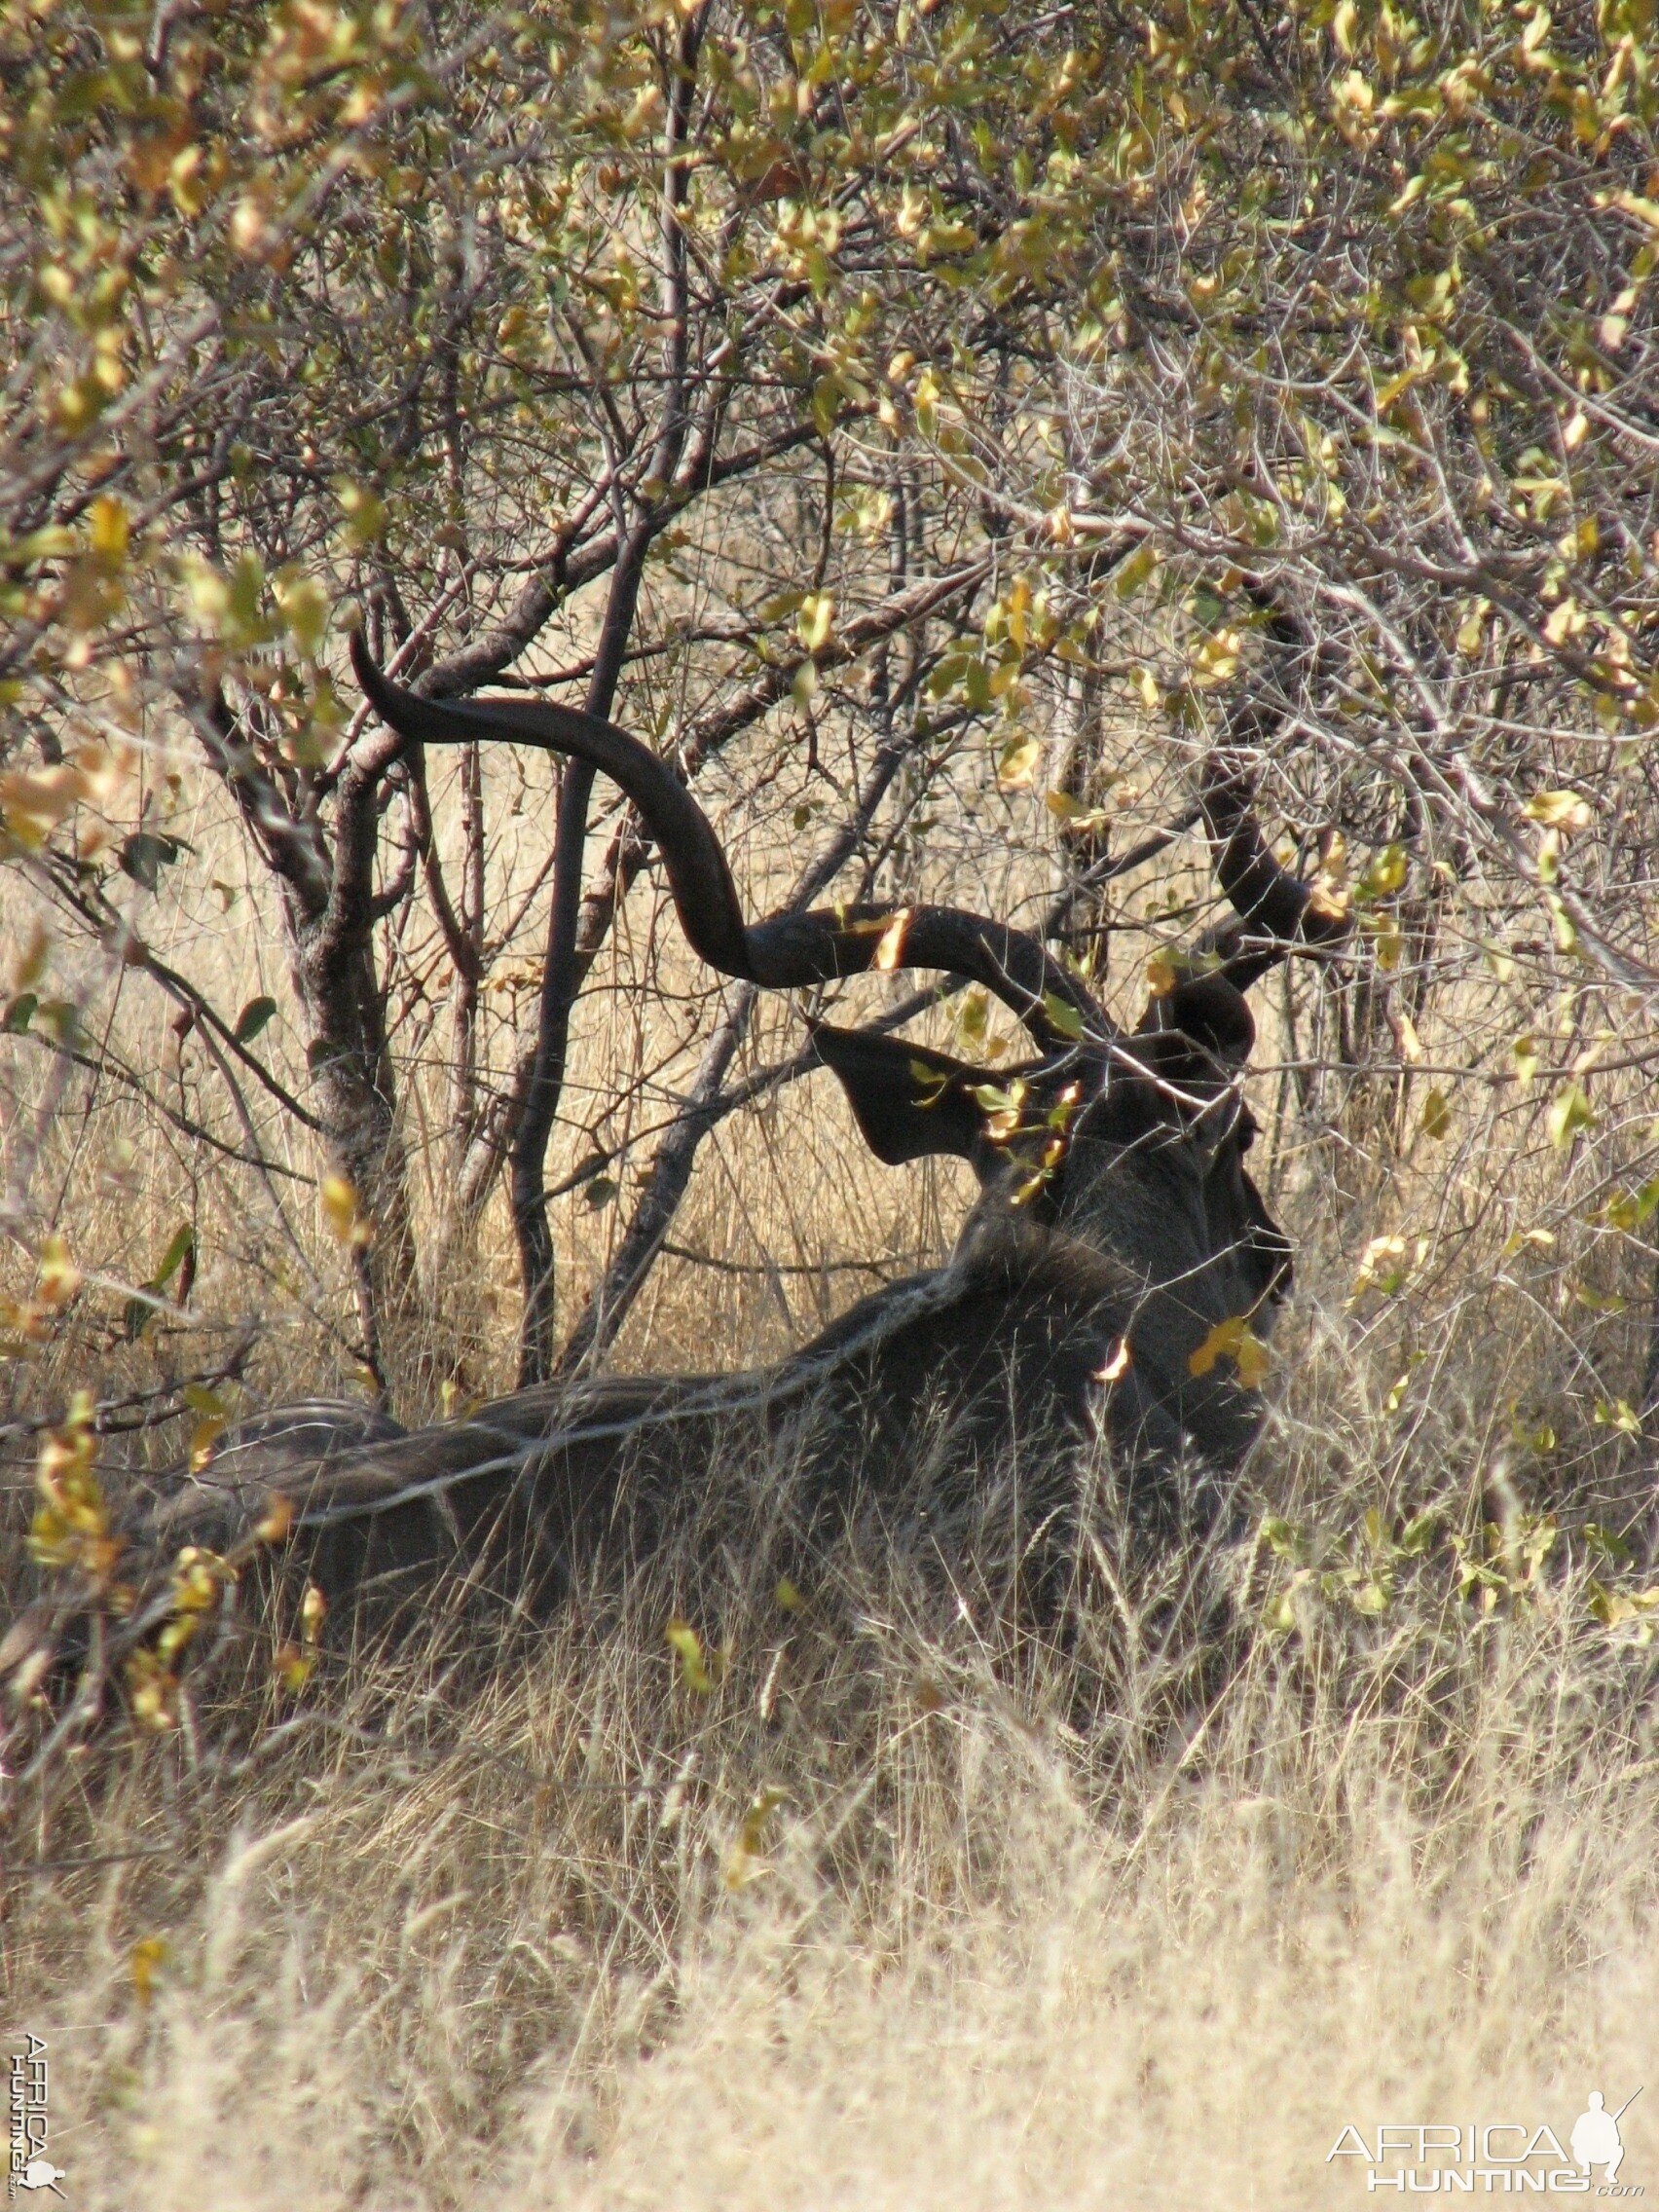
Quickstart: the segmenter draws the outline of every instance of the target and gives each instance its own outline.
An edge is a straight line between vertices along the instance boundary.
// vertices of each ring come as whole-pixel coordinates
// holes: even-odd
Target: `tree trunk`
[[[296,945],[295,975],[309,1026],[308,1058],[330,1168],[351,1186],[359,1218],[350,1241],[364,1362],[383,1405],[413,1380],[418,1363],[418,1257],[409,1198],[407,1157],[399,1127],[392,1069],[386,1037],[384,998],[375,970],[372,936],[367,930],[345,948],[331,943],[326,924],[290,914]]]

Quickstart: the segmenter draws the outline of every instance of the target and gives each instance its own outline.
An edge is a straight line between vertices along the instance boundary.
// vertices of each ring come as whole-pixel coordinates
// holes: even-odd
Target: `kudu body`
[[[319,1404],[269,1413],[231,1431],[206,1471],[129,1518],[129,1560],[151,1562],[151,1586],[121,1633],[130,1642],[166,1612],[166,1567],[188,1544],[237,1564],[255,1555],[255,1526],[276,1530],[335,1604],[365,1587],[418,1594],[458,1565],[534,1611],[555,1602],[574,1562],[638,1559],[680,1518],[703,1509],[738,1452],[759,1453],[776,1472],[779,1513],[798,1531],[854,1512],[875,1513],[892,1536],[948,1545],[951,1520],[987,1478],[1012,1482],[1023,1525],[1064,1519],[1078,1448],[1105,1431],[1134,1517],[1157,1528],[1213,1515],[1216,1481],[1235,1467],[1261,1424],[1261,1408],[1224,1348],[1230,1321],[1264,1336],[1290,1282],[1290,1252],[1243,1165],[1254,1129],[1238,1087],[1255,1032],[1243,991],[1288,951],[1333,945],[1346,927],[1340,912],[1275,863],[1255,825],[1245,767],[1226,755],[1207,763],[1200,795],[1220,882],[1238,917],[1178,963],[1133,1033],[1120,1033],[1080,978],[1034,937],[954,908],[832,908],[747,925],[715,832],[672,769],[614,726],[544,702],[430,703],[389,682],[357,641],[352,653],[365,690],[382,717],[413,744],[503,740],[583,757],[622,786],[654,835],[687,940],[717,970],[769,987],[805,987],[874,969],[930,968],[972,978],[1015,1011],[1038,1050],[1021,1068],[992,1072],[886,1035],[814,1026],[816,1055],[842,1083],[864,1138],[886,1163],[954,1153],[975,1167],[982,1193],[946,1266],[877,1291],[775,1368],[728,1377],[615,1378],[528,1389],[451,1423],[410,1433],[364,1410]]]

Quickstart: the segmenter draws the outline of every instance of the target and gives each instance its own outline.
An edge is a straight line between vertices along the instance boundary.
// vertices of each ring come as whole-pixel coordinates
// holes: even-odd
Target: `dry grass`
[[[1020,1636],[989,1602],[997,1556],[963,1562],[956,1593],[866,1544],[825,1561],[795,1612],[737,1545],[700,1574],[697,1626],[731,1661],[712,1695],[685,1688],[662,1635],[687,1585],[673,1560],[617,1603],[595,1591],[534,1650],[515,1648],[484,1693],[459,1686],[454,1631],[412,1658],[321,1674],[296,1707],[262,1689],[174,1739],[110,1743],[17,1808],[0,1941],[8,2025],[47,2036],[55,2064],[55,2150],[74,2205],[145,2212],[600,2204],[1301,2207],[1365,2198],[1364,2172],[1324,2159],[1345,2123],[1547,2120],[1565,2136],[1588,2087],[1650,2086],[1628,2120],[1626,2179],[1659,2188],[1659,2033],[1652,2005],[1659,1786],[1647,1587],[1651,1443],[1595,1419],[1640,1383],[1644,1313],[1585,1302],[1634,1282],[1588,1214],[1639,1156],[1646,1103],[1602,1090],[1597,1136],[1564,1161],[1512,1092],[1458,1091],[1449,1138],[1384,1141],[1364,1088],[1302,1113],[1271,1074],[1259,1087],[1269,1185],[1305,1257],[1241,1551],[1082,1567],[1064,1635]],[[88,1381],[111,1395],[178,1378],[256,1323],[249,1399],[347,1384],[345,1273],[302,1186],[283,1185],[289,1235],[266,1191],[91,1087],[50,1131],[36,1186],[90,1272],[138,1281],[181,1217],[205,1225],[196,1330],[130,1345],[70,1327],[13,1392],[25,1415]],[[964,1195],[949,1173],[885,1174],[855,1147],[838,1102],[815,1090],[718,1131],[676,1240],[727,1266],[665,1262],[620,1347],[627,1364],[738,1365],[797,1340],[871,1280],[943,1249]],[[430,1299],[431,1375],[500,1387],[511,1339],[508,1244],[492,1215],[474,1272]],[[682,1080],[658,1034],[629,1039],[629,994],[595,988],[573,1098],[595,1097],[619,1062]],[[1346,1302],[1366,1240],[1397,1230],[1415,1255],[1409,1295]],[[266,987],[274,935],[222,924],[220,1004]],[[615,1222],[571,1198],[559,1217],[573,1284],[594,1278]],[[162,1047],[146,1063],[204,1112],[211,1088]],[[1468,1001],[1422,1024],[1430,1062],[1473,1018]],[[129,1004],[111,1018],[136,1059],[157,1012]],[[411,1128],[441,1127],[442,1094],[410,1082]],[[415,1145],[424,1207],[442,1198],[442,1154]],[[1625,1530],[1634,1557],[1598,1552],[1589,1524]],[[178,1428],[111,1451],[166,1458]],[[752,1050],[771,1057],[793,1019],[780,1010]],[[1395,1540],[1429,1511],[1420,1550]],[[1500,1041],[1519,1017],[1482,1010]]]
[[[1491,1507],[1490,1393],[1452,1405],[1404,1467],[1336,1328],[1303,1323],[1291,1388],[1255,1480],[1328,1585],[1264,1542],[1143,1567],[1131,1588],[1086,1575],[1064,1638],[1019,1639],[963,1585],[959,1602],[867,1550],[838,1553],[794,1612],[739,1558],[703,1588],[701,1628],[732,1657],[713,1694],[686,1689],[660,1633],[680,1588],[674,1561],[617,1604],[596,1594],[477,1696],[446,1677],[452,1647],[318,1680],[298,1711],[249,1713],[234,1752],[168,1740],[94,1758],[18,1854],[111,1862],[18,1880],[5,1934],[9,2018],[49,2037],[56,2065],[56,2153],[82,2204],[125,2212],[498,2204],[1302,2205],[1357,2201],[1364,2172],[1323,2162],[1345,2122],[1548,2120],[1564,2137],[1593,2083],[1618,2100],[1654,2074],[1655,1651],[1594,1612],[1590,1557],[1567,1537],[1530,1573],[1525,1516],[1510,1525],[1490,1610],[1458,1597],[1453,1545]],[[1433,1541],[1385,1569],[1386,1605],[1361,1612],[1342,1566],[1370,1557],[1355,1524],[1366,1505],[1439,1511]],[[1226,1588],[1249,1624],[1289,1590],[1295,1630],[1241,1639],[1231,1673],[1199,1663],[1197,1596]],[[1653,2124],[1639,2102],[1627,2125],[1627,2180],[1649,2175]]]

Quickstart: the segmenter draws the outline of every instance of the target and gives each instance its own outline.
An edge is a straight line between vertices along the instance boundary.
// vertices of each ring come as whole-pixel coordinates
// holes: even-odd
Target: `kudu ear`
[[[987,1115],[976,1092],[999,1080],[991,1071],[895,1037],[817,1023],[812,1030],[812,1048],[821,1064],[830,1069],[842,1085],[863,1136],[876,1157],[891,1166],[925,1157],[950,1154],[980,1164],[987,1136]]]
[[[1151,999],[1139,1025],[1139,1034],[1165,1032],[1183,1039],[1198,1058],[1211,1066],[1240,1067],[1247,1059],[1257,1037],[1255,1019],[1242,991],[1226,974],[1219,972],[1182,975],[1167,991]]]

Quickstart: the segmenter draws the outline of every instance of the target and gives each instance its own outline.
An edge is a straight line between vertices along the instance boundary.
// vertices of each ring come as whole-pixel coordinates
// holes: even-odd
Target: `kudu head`
[[[838,906],[747,922],[716,832],[671,766],[609,722],[544,701],[432,702],[392,683],[377,666],[358,633],[351,653],[363,689],[386,721],[412,742],[507,741],[577,756],[613,779],[635,804],[656,841],[687,940],[717,970],[769,988],[810,987],[866,972],[928,969],[970,979],[1010,1007],[1034,1040],[1036,1054],[1014,1068],[980,1067],[887,1034],[814,1024],[814,1051],[841,1082],[866,1142],[888,1164],[948,1153],[972,1163],[983,1194],[964,1235],[971,1239],[1010,1214],[1105,1256],[1149,1293],[1165,1360],[1180,1361],[1216,1322],[1259,1315],[1285,1293],[1290,1252],[1242,1165],[1255,1129],[1239,1088],[1256,1031],[1244,991],[1288,953],[1334,945],[1348,927],[1337,901],[1326,901],[1274,861],[1253,818],[1251,783],[1239,757],[1219,753],[1206,763],[1199,795],[1220,883],[1236,915],[1182,956],[1154,964],[1163,972],[1134,1031],[1119,1030],[1087,985],[1035,936],[954,906]]]

